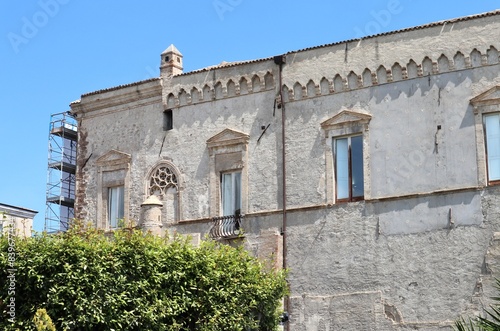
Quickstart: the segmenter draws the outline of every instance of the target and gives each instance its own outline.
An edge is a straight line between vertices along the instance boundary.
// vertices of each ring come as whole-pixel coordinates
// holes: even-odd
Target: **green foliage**
[[[0,329],[36,330],[33,317],[39,308],[43,308],[51,318],[57,330],[203,330],[275,330],[278,324],[281,299],[287,291],[284,272],[268,271],[242,248],[235,248],[210,241],[204,242],[197,248],[189,244],[187,239],[175,238],[171,240],[128,228],[116,232],[110,237],[96,230],[76,227],[65,233],[54,235],[43,234],[27,239],[15,238],[15,303],[15,324],[10,323],[6,318],[0,318]],[[0,238],[0,284],[4,284],[7,278],[9,266],[8,255],[9,242],[5,236]],[[0,285],[0,309],[3,316],[7,316],[8,286]],[[42,313],[36,313],[35,323],[43,318]]]
[[[45,309],[38,309],[35,314],[34,319],[33,317],[33,322],[37,331],[56,331],[55,327],[51,319],[48,315]]]
[[[455,329],[458,331],[500,331],[500,297],[493,297],[494,303],[490,306],[490,310],[486,311],[487,318],[479,317],[466,319],[462,318],[455,322]],[[500,280],[496,278],[496,287],[500,292]]]

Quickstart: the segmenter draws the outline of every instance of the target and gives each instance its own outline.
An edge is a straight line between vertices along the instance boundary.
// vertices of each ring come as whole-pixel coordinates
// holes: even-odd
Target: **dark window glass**
[[[164,131],[167,131],[172,129],[173,127],[173,117],[172,110],[165,110],[164,113],[164,118],[163,127]]]

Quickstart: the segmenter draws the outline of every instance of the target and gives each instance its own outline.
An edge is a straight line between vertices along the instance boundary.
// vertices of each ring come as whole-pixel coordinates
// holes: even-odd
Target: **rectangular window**
[[[223,173],[221,176],[221,190],[222,212],[222,216],[239,215],[241,212],[241,172],[232,172],[230,173]]]
[[[334,151],[336,190],[337,201],[354,201],[363,200],[364,196],[363,156],[363,144],[362,135],[353,136],[338,138],[334,138]]]
[[[172,110],[166,110],[164,111],[163,124],[163,130],[166,131],[173,129],[173,115]]]
[[[500,181],[500,114],[493,114],[491,115],[486,115],[483,117],[486,139],[487,168],[488,170],[488,182],[496,181]]]
[[[117,187],[112,187],[108,188],[108,221],[111,228],[117,228],[119,225],[119,220],[124,218],[124,186],[119,186]]]

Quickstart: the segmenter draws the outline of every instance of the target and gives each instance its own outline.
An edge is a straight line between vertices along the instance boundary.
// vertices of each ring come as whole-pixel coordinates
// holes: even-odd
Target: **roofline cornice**
[[[150,99],[157,98],[159,103],[161,100],[162,88],[160,79],[153,79],[110,89],[104,90],[98,93],[83,94],[81,99],[73,102],[70,105],[73,114],[77,116],[83,113],[88,113],[106,108],[117,107],[135,102],[141,103],[151,103]],[[119,95],[113,94],[106,95],[106,93],[120,90],[123,89]],[[147,83],[157,82],[158,84],[147,86]],[[137,87],[134,90],[133,87]]]
[[[38,211],[31,210],[26,208],[13,206],[11,205],[4,204],[0,204],[0,212],[3,212],[8,215],[11,216],[23,218],[28,218],[33,219],[36,214],[38,214]]]
[[[287,52],[286,55],[296,54],[313,50],[330,47],[343,44],[368,40],[385,36],[395,35],[408,32],[442,26],[455,23],[474,20],[484,18],[500,15],[500,10],[495,10],[489,12],[440,21],[412,27],[349,40],[341,41]],[[182,83],[181,77],[215,70],[221,70],[233,67],[264,62],[273,60],[273,57],[230,63],[225,63],[196,70],[172,76],[171,78],[173,85],[178,86],[171,92],[176,93],[182,88],[187,91],[195,87],[200,91],[203,89],[203,86],[190,86],[188,90]],[[154,78],[146,80],[87,93],[82,95],[82,99],[88,97],[144,84],[157,81],[161,85],[161,78]],[[120,98],[118,102],[115,95],[113,98],[114,103],[106,103],[105,99],[100,99],[89,111],[88,106],[92,103],[85,99],[85,112],[107,107],[114,106],[129,102],[134,101],[126,97]],[[72,110],[77,113],[83,111],[80,99],[78,101],[71,103]],[[319,79],[322,77],[310,77],[307,79],[314,80]],[[339,72],[343,79],[346,79],[345,75]],[[372,75],[375,68],[371,67]],[[301,82],[303,87],[307,82]],[[357,72],[358,76],[363,73]],[[291,82],[284,82],[285,85]],[[410,58],[405,60],[412,60]],[[243,77],[246,75],[239,75]],[[453,69],[448,71],[454,71]]]

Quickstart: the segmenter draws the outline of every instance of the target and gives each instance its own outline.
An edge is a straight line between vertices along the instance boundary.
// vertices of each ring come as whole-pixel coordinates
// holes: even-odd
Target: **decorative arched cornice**
[[[350,68],[347,66],[343,72],[334,72],[327,76],[315,77],[301,76],[300,80],[283,82],[283,86],[288,85],[287,101],[299,101],[304,99],[350,91],[367,87],[421,77],[497,64],[499,63],[499,51],[492,45],[482,47],[474,46],[464,55],[463,49],[452,52],[448,51],[425,56],[417,61],[415,58],[401,59],[393,63],[380,63],[371,67]],[[230,76],[225,77],[211,83],[205,83],[198,85],[181,84],[183,76],[179,76],[179,82],[168,94],[165,100],[167,107],[177,107],[233,97],[251,93],[255,93],[276,89],[276,82],[272,72],[267,70],[255,73]],[[193,91],[199,95],[191,98]]]

